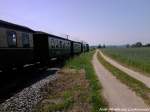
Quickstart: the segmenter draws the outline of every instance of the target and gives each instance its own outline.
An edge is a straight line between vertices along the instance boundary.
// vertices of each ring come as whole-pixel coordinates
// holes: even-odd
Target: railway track
[[[53,68],[48,68],[46,69],[33,67],[29,69],[25,69],[20,71],[14,71],[16,70],[9,72],[6,73],[0,72],[0,104],[2,103],[11,97],[25,88],[30,86],[35,83],[47,77],[47,76],[54,75],[55,73],[58,69],[55,68],[61,68],[63,66],[62,62],[60,63],[53,63]]]

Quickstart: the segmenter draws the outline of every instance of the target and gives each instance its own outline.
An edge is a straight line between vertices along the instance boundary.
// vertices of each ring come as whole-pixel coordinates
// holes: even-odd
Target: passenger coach
[[[38,62],[42,66],[47,64],[49,61],[50,60],[54,58],[59,59],[65,59],[70,56],[72,56],[76,54],[79,54],[83,52],[87,52],[89,49],[89,48],[88,44],[80,42],[73,41],[66,38],[64,38],[51,34],[39,31],[35,31],[29,28],[24,26],[18,25],[0,20],[0,70],[5,71],[11,70],[13,68],[18,69],[32,65],[33,65]]]
[[[81,42],[71,41],[71,53],[72,55],[77,54],[81,54],[79,53],[83,52],[83,44]]]
[[[67,39],[54,35],[43,32],[37,31],[34,35],[34,52],[36,61],[39,61],[44,64],[48,62],[48,60],[51,60],[53,58],[61,59],[65,59],[65,58],[70,56],[71,52],[71,41]]]
[[[27,27],[14,24],[0,20],[0,69],[4,70],[9,69],[15,67],[21,67],[25,64],[32,63],[33,57],[33,33],[34,31]]]

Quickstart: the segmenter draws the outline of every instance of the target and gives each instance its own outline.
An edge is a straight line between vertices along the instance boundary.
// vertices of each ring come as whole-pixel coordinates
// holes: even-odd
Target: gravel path
[[[120,64],[114,60],[105,55],[100,51],[102,57],[108,62],[122,71],[126,73],[132,77],[140,81],[145,84],[149,89],[150,87],[150,77],[148,77],[144,75],[141,73],[134,71],[133,70],[126,67]]]
[[[108,102],[109,103],[109,107],[116,108],[146,108],[148,107],[140,97],[139,97],[131,90],[125,85],[123,84],[112,75],[108,70],[104,68],[102,64],[100,63],[99,62],[96,56],[98,51],[94,54],[94,56],[92,62],[95,69],[97,75],[103,87],[103,94],[105,98]]]
[[[42,100],[46,93],[43,93],[42,90],[47,87],[48,87],[49,82],[53,80],[56,80],[58,75],[57,76],[57,72],[56,74],[47,76],[47,77],[37,82],[29,87],[28,87],[24,89],[23,90],[12,97],[4,102],[5,103],[0,104],[0,112],[31,112],[34,105],[36,105],[38,102]]]

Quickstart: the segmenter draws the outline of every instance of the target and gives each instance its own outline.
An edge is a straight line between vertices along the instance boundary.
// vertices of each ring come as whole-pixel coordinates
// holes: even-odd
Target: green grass
[[[76,111],[84,109],[85,110],[87,109],[88,112],[91,112],[90,94],[89,90],[90,90],[88,81],[87,81],[85,77],[85,73],[83,70],[79,70],[69,69],[64,68],[58,72],[59,76],[56,81],[50,82],[47,87],[42,90],[42,92],[47,93],[44,97],[45,97],[42,101],[38,103],[33,110],[33,112],[51,112],[60,111],[69,112],[73,110]],[[86,105],[86,107],[83,106]]]
[[[61,110],[67,110],[67,108],[71,106],[72,104],[73,106],[73,101],[74,103],[73,99],[72,95],[73,97],[72,93],[69,92],[71,91],[65,91],[63,94],[63,102],[56,104],[54,104],[48,105],[47,109],[44,110],[48,110],[46,111],[51,112]]]
[[[131,77],[117,68],[110,64],[106,61],[104,60],[100,54],[99,52],[97,56],[99,60],[105,67],[106,68],[118,79],[123,83],[125,84],[129,87],[134,91],[135,91],[136,94],[142,98],[143,98],[143,99],[145,102],[146,103],[149,105],[150,105],[150,89],[147,87],[141,82]]]
[[[93,67],[91,62],[93,57],[94,51],[93,52],[85,53],[82,54],[74,57],[68,60],[65,64],[64,68],[63,68],[58,72],[59,76],[56,81],[50,83],[47,88],[46,88],[42,90],[44,93],[48,93],[45,97],[39,104],[35,106],[33,112],[45,112],[64,111],[64,112],[77,111],[97,112],[99,112],[100,107],[101,108],[106,108],[108,107],[107,103],[102,96],[102,87],[96,75]]]
[[[84,69],[86,73],[86,77],[89,81],[91,90],[90,89],[91,96],[90,100],[93,108],[93,112],[98,112],[100,108],[105,108],[107,107],[107,103],[106,102],[102,96],[102,86],[100,84],[98,79],[96,75],[93,67],[91,62],[94,52],[93,50],[93,52],[85,53],[84,53],[80,55],[75,57],[76,58],[70,59],[71,60],[67,61],[66,66],[67,67],[74,69],[79,69],[77,70]]]
[[[149,76],[150,78],[150,48],[105,48],[107,49],[102,49],[102,52],[114,59],[120,62],[121,63],[133,68],[136,70],[138,70],[138,71],[146,73],[145,75]]]

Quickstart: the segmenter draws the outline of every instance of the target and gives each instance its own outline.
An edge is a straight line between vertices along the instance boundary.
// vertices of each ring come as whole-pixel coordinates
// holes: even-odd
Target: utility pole
[[[65,35],[67,36],[67,39],[69,39],[69,35]]]

